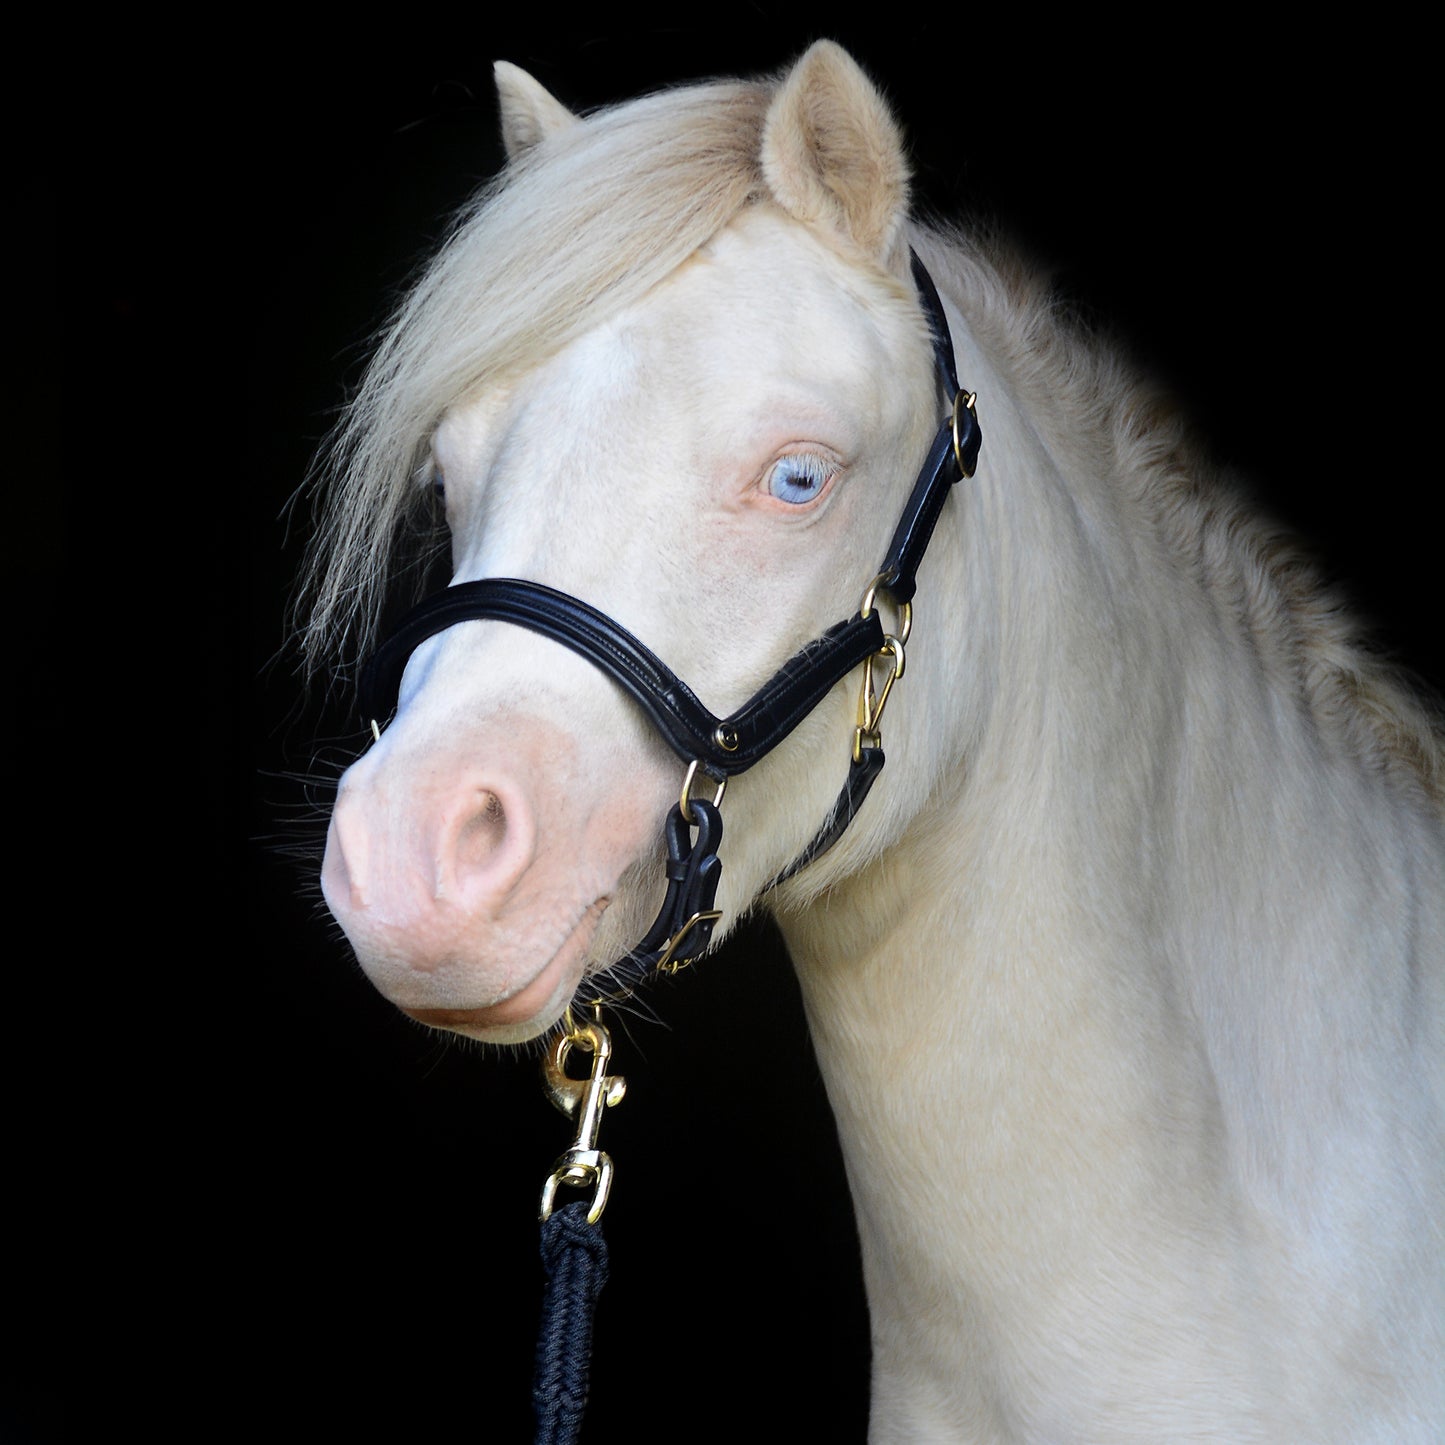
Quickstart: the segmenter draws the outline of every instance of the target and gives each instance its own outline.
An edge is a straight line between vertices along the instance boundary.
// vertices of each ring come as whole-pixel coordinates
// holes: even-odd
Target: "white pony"
[[[908,248],[935,277],[986,438],[977,476],[953,489],[922,567],[906,666],[883,723],[888,766],[837,846],[771,889],[828,817],[849,766],[857,679],[838,686],[776,751],[726,789],[719,933],[754,906],[775,914],[796,965],[852,1188],[872,1323],[874,1441],[1439,1441],[1445,1433],[1441,1037],[1445,995],[1445,768],[1430,716],[1366,650],[1281,540],[1220,492],[1159,400],[1059,321],[1026,273],[910,220],[902,139],[881,97],[843,50],[822,41],[779,80],[682,88],[579,120],[514,66],[496,67],[509,167],[453,234],[385,338],[339,440],[313,581],[312,650],[366,647],[397,532],[443,487],[455,579],[528,578],[582,598],[640,637],[721,716],[740,705],[804,643],[858,610],[944,408]],[[413,1017],[487,1041],[522,1042],[553,1028],[581,983],[629,952],[650,924],[662,890],[660,824],[678,794],[682,768],[617,685],[567,648],[504,623],[471,621],[430,638],[411,657],[394,721],[342,780],[323,871],[326,897],[376,986]]]

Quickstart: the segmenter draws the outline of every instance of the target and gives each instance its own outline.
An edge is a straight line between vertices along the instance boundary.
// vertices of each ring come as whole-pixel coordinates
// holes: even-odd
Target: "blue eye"
[[[795,505],[802,505],[810,502],[820,495],[834,472],[834,467],[828,460],[814,454],[800,453],[783,456],[774,465],[765,478],[764,489],[778,500]]]

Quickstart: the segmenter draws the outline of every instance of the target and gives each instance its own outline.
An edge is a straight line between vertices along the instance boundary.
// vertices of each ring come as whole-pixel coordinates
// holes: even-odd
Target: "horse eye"
[[[444,506],[446,497],[446,488],[444,478],[440,472],[434,472],[431,484],[433,495],[437,502]]]
[[[764,484],[765,490],[778,500],[795,505],[804,505],[819,496],[833,474],[834,468],[825,458],[813,454],[801,453],[782,456],[768,472]]]

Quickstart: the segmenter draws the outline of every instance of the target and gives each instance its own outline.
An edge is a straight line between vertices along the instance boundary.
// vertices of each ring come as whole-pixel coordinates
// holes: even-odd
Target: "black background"
[[[200,39],[115,33],[114,61],[87,94],[84,142],[57,184],[84,344],[62,358],[59,434],[82,436],[65,489],[32,488],[35,530],[22,573],[51,597],[74,585],[56,543],[98,516],[107,583],[86,637],[121,639],[118,674],[148,708],[116,750],[129,778],[102,810],[111,873],[121,880],[94,989],[128,996],[127,1026],[85,1088],[85,1178],[98,1262],[57,1308],[49,1244],[13,1274],[47,1300],[9,1358],[7,1431],[18,1441],[62,1439],[92,1407],[75,1360],[92,1351],[109,1369],[106,1416],[157,1439],[527,1440],[529,1360],[539,1295],[534,1199],[569,1130],[539,1095],[533,1061],[427,1036],[375,996],[320,909],[313,878],[324,828],[325,786],[351,727],[344,700],[302,695],[284,617],[308,512],[286,508],[363,359],[366,340],[455,208],[498,163],[490,62],[510,58],[580,109],[687,78],[775,69],[821,33],[844,41],[883,84],[911,134],[921,202],[939,213],[996,211],[1183,396],[1218,455],[1243,470],[1265,505],[1302,530],[1407,661],[1438,680],[1434,472],[1423,438],[1436,410],[1418,370],[1435,311],[1424,270],[1423,170],[1407,55],[1309,32],[1259,41],[1241,16],[1159,23],[1146,35],[910,10],[894,36],[754,5],[666,28],[567,19],[434,25],[424,13],[388,17],[389,34],[304,36],[279,28]],[[864,1438],[868,1343],[846,1188],[787,964],[767,930],[755,930],[653,998],[660,1022],[632,1024],[618,1046],[630,1094],[604,1128],[619,1174],[607,1224],[615,1271],[600,1316],[589,1440],[723,1439],[758,1426],[781,1438]],[[28,1139],[47,1178],[70,1151],[41,1120]]]

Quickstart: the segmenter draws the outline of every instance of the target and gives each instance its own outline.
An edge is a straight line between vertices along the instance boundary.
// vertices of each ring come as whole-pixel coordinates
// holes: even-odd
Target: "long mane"
[[[473,200],[383,333],[357,394],[336,426],[317,468],[323,507],[301,581],[302,646],[312,669],[333,655],[356,656],[374,643],[377,614],[400,536],[425,503],[417,474],[425,466],[430,437],[445,410],[468,395],[527,370],[645,293],[765,192],[758,160],[762,122],[773,86],[763,83],[721,82],[664,92],[603,112],[550,137],[507,168]]]
[[[1079,322],[1062,306],[1047,277],[994,235],[924,234],[914,240],[943,289],[960,302],[983,347],[1009,378],[1021,402],[1063,455],[1072,455],[1126,492],[1136,516],[1153,529],[1181,576],[1193,576],[1228,623],[1249,638],[1261,664],[1281,691],[1311,713],[1322,734],[1408,791],[1421,791],[1435,808],[1445,807],[1445,746],[1439,709],[1410,674],[1374,648],[1366,628],[1324,581],[1321,572],[1299,540],[1254,506],[1236,479],[1221,473],[1199,444],[1180,407],[1129,364],[1119,346]]]

